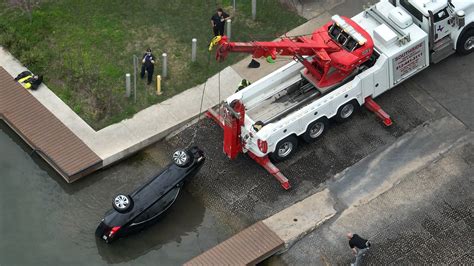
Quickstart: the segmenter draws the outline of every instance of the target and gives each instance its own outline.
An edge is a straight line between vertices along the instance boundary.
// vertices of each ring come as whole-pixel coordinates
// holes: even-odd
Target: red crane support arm
[[[323,43],[319,44],[309,39],[303,37],[299,37],[295,39],[286,38],[273,42],[228,42],[227,37],[223,35],[220,41],[219,41],[216,55],[216,59],[221,61],[225,59],[229,52],[233,52],[248,53],[252,54],[254,58],[266,57],[270,56],[274,60],[277,55],[286,56],[310,56],[317,55],[324,61],[329,60],[326,52],[330,52],[335,49]]]

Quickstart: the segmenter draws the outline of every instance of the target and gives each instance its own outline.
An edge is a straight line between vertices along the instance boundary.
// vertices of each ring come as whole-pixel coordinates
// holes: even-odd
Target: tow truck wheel
[[[326,130],[328,123],[327,119],[325,118],[321,118],[317,120],[308,125],[308,127],[306,131],[302,136],[303,140],[308,143],[314,142],[316,140],[322,136]]]
[[[474,28],[468,30],[459,38],[456,51],[460,54],[462,55],[466,55],[474,51]]]
[[[353,100],[353,101],[348,102],[343,105],[340,107],[339,108],[335,118],[338,122],[343,122],[351,118],[359,106],[357,102]]]
[[[298,144],[298,140],[295,136],[291,135],[280,141],[278,143],[276,146],[275,150],[270,156],[273,161],[278,162],[285,160],[291,156],[296,150]]]

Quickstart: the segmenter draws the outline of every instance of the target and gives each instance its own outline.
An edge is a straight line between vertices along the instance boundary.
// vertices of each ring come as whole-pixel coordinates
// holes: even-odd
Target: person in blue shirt
[[[142,60],[141,77],[143,79],[146,71],[148,75],[147,74],[148,81],[148,85],[151,84],[151,83],[153,79],[153,74],[154,70],[155,58],[151,51],[151,48],[148,48],[146,52],[143,56]]]

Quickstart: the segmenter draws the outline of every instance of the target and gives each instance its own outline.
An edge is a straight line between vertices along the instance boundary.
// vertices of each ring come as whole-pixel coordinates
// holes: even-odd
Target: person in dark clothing
[[[352,265],[358,266],[360,263],[362,258],[369,249],[370,247],[370,242],[356,234],[351,233],[347,233],[347,237],[349,240],[349,245],[351,249],[354,256],[356,256],[356,260],[355,261]]]
[[[33,73],[29,71],[23,71],[14,78],[14,80],[19,82],[24,88],[28,89],[37,90],[43,80],[43,76],[41,75],[33,75]]]
[[[213,28],[214,36],[223,36],[224,34],[225,22],[231,18],[228,14],[223,11],[222,8],[218,8],[216,11],[216,12],[211,18],[211,25]]]
[[[153,79],[153,74],[154,70],[155,58],[151,51],[151,48],[148,48],[142,59],[141,78],[143,79],[146,71],[148,75],[147,74],[148,80],[148,85],[151,84],[151,83]]]

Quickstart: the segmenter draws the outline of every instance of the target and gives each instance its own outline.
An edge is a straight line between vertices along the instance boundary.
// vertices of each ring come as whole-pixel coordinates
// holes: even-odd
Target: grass
[[[136,0],[132,1],[118,0],[99,0],[95,1],[81,0],[43,1],[32,13],[32,22],[19,11],[8,7],[6,0],[0,0],[0,44],[6,48],[33,72],[44,74],[46,84],[77,113],[95,129],[99,129],[128,117],[145,108],[201,83],[220,70],[244,57],[244,55],[231,54],[224,63],[217,63],[207,51],[207,45],[212,35],[210,24],[210,18],[217,6],[221,6],[229,13],[233,15],[232,39],[241,41],[256,40],[271,40],[306,21],[287,9],[277,0],[258,0],[257,20],[251,20],[251,0],[237,0],[237,11],[232,14],[232,0]],[[131,98],[125,98],[125,73],[133,73],[132,55],[141,57],[146,47],[151,47],[155,55],[160,57],[163,52],[168,53],[168,76],[163,82],[164,95],[156,96],[154,92],[154,86],[147,86],[143,80],[137,79],[137,103]],[[191,38],[198,38],[198,54],[196,63],[190,63]],[[161,62],[155,68],[155,75],[161,71]]]

